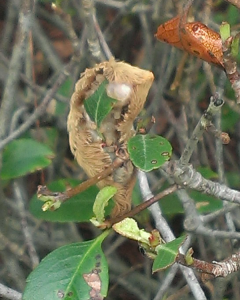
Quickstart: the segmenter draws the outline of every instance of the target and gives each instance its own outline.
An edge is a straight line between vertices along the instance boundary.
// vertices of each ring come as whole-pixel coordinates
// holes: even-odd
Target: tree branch
[[[240,75],[237,69],[237,63],[235,59],[233,57],[231,53],[231,46],[233,39],[233,38],[231,35],[230,37],[225,40],[222,45],[223,57],[223,61],[225,69],[226,74],[230,82],[235,93],[235,95],[237,99],[237,103],[240,104]]]
[[[191,264],[187,264],[184,255],[180,254],[178,256],[177,261],[182,264],[189,267],[194,268],[201,272],[211,275],[215,277],[225,277],[231,274],[240,270],[240,252],[236,252],[238,253],[234,254],[230,257],[220,262],[214,261],[211,263],[193,258]]]
[[[190,165],[183,166],[177,161],[171,161],[164,164],[162,168],[174,181],[174,182],[178,184],[184,188],[188,188],[210,195],[214,196],[217,198],[231,202],[240,204],[240,192],[232,189],[223,184],[209,180],[206,179]]]

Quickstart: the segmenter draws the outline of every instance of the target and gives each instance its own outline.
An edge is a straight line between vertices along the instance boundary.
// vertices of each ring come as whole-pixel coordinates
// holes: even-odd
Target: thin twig
[[[19,180],[15,180],[13,184],[14,186],[14,191],[17,204],[18,208],[18,212],[21,218],[21,222],[22,228],[23,233],[27,247],[29,256],[32,264],[32,269],[34,269],[39,263],[39,258],[33,241],[33,237],[31,233],[30,229],[28,225],[25,207],[23,191]]]
[[[53,46],[51,42],[40,25],[37,19],[35,19],[33,25],[33,35],[34,41],[38,47],[43,53],[50,67],[55,71],[59,71],[63,68],[63,64],[59,57],[58,58],[57,52]]]
[[[233,211],[234,210],[238,208],[240,206],[237,204],[229,204],[225,206],[223,206],[225,207],[221,209],[204,216],[201,216],[201,218],[205,224],[210,222],[217,218],[218,217],[226,213],[227,212]]]
[[[155,196],[151,197],[151,198],[135,207],[130,211],[126,213],[125,214],[115,218],[113,218],[104,222],[104,226],[105,225],[108,227],[112,226],[112,225],[121,221],[126,218],[130,218],[135,216],[135,215],[149,207],[161,199],[177,190],[177,185],[173,185],[168,188],[164,190],[165,191],[159,193]]]
[[[45,96],[48,92],[49,91],[45,88],[36,84],[30,80],[29,79],[24,73],[21,73],[20,76],[21,81],[31,88],[32,91],[38,94],[43,95]],[[6,68],[7,70],[9,67],[9,62],[8,60],[0,50],[0,59]],[[68,99],[61,95],[57,93],[54,97],[56,100],[64,103],[68,103]]]
[[[237,99],[237,103],[240,104],[240,74],[238,71],[237,67],[237,63],[235,59],[233,57],[231,51],[231,46],[233,39],[233,38],[231,35],[230,37],[224,41],[222,45],[223,57],[223,61],[226,74],[230,82],[235,93],[236,99]]]
[[[224,102],[223,101],[223,100],[219,98],[218,94],[215,94],[214,96],[210,98],[210,103],[208,108],[199,121],[192,134],[189,140],[188,141],[179,161],[180,164],[185,165],[189,162],[193,152],[196,148],[196,146],[200,138],[204,132],[211,124],[212,119],[213,117],[222,106]]]
[[[185,257],[181,254],[178,255],[178,257],[177,261],[182,264],[189,267],[197,269],[197,270],[207,274],[212,275],[215,277],[225,277],[234,272],[237,272],[240,268],[240,252],[236,252],[238,253],[234,254],[230,257],[220,262],[214,261],[211,263],[193,258],[191,264],[187,264],[185,260]]]
[[[168,271],[167,275],[166,276],[162,281],[159,289],[153,300],[162,300],[166,292],[169,288],[169,287],[174,279],[175,276],[177,272],[179,267],[178,264],[173,264]]]
[[[150,207],[150,209],[156,224],[156,228],[160,231],[161,235],[166,242],[169,242],[175,239],[175,237],[171,229],[163,216],[160,208],[158,204],[159,203],[156,203]],[[180,267],[181,271],[182,271],[185,278],[188,283],[191,290],[193,294],[197,300],[203,300],[207,299],[198,281],[193,272],[189,269]],[[146,177],[146,173],[140,172],[138,174],[139,184],[142,195],[145,200],[146,201],[153,196],[149,187],[148,182]]]
[[[113,58],[113,55],[105,39],[104,34],[103,34],[97,19],[95,14],[94,16],[93,14],[93,20],[96,32],[98,36],[99,40],[100,43],[104,51],[104,53],[106,57],[109,60],[112,56]]]
[[[25,52],[25,48],[27,44],[28,34],[31,30],[33,13],[34,11],[35,0],[26,0],[22,1],[22,5],[21,9],[19,13],[19,21],[18,28],[17,41],[14,46],[13,52],[9,67],[9,71],[8,76],[5,87],[1,104],[0,117],[0,141],[8,134],[8,126],[9,126],[14,105],[16,93],[18,86],[19,78],[21,70],[23,56]]]
[[[225,0],[225,1],[230,3],[237,7],[239,10],[240,8],[240,1],[238,0]]]
[[[35,123],[38,118],[42,116],[45,112],[46,108],[52,99],[59,88],[65,80],[73,71],[76,67],[77,62],[79,61],[79,57],[78,57],[74,55],[71,60],[63,70],[53,85],[44,98],[41,104],[35,109],[34,113],[30,116],[26,122],[22,124],[19,128],[10,134],[10,135],[0,142],[0,150],[9,143],[21,135],[25,132]]]
[[[17,20],[17,16],[19,12],[21,4],[21,1],[10,0],[9,3],[7,10],[6,18],[3,27],[4,25],[3,31],[1,35],[1,47],[0,47],[5,54],[8,50],[11,43],[14,32],[15,27]]]
[[[22,294],[0,283],[0,296],[7,298],[5,299],[14,300],[21,300],[22,298]]]
[[[223,144],[220,139],[216,139],[216,159],[217,167],[219,178],[219,183],[220,183],[226,184],[227,182],[226,181],[224,169],[224,161],[223,148]],[[236,229],[233,221],[230,212],[227,212],[225,216],[227,225],[229,231],[236,231]],[[222,115],[220,110],[219,110],[216,115],[215,118],[215,125],[217,130],[220,131],[222,126],[221,127],[221,123]],[[224,206],[228,204],[227,203],[225,200],[223,203]]]
[[[22,261],[27,267],[31,268],[31,263],[28,256],[26,255],[25,255],[23,247],[18,245],[17,243],[10,240],[0,231],[0,241],[2,246],[2,250],[3,248],[7,248],[7,251],[13,252],[12,253],[17,260],[18,258],[18,261]]]
[[[117,157],[110,166],[100,173],[93,177],[85,181],[77,186],[66,191],[61,193],[59,192],[52,192],[48,190],[46,186],[40,186],[39,185],[37,194],[38,198],[45,197],[51,197],[53,202],[62,202],[62,203],[66,201],[72,197],[84,191],[90,187],[90,186],[94,185],[108,176],[112,174],[114,170],[121,166],[123,164],[123,160],[121,158]]]
[[[96,15],[96,13],[93,0],[82,0],[82,5],[85,16],[86,27],[88,32],[87,34],[88,38],[87,39],[88,45],[90,52],[95,60],[98,62],[104,61],[105,58],[102,52],[97,35],[95,27],[94,18],[96,21],[95,13]]]

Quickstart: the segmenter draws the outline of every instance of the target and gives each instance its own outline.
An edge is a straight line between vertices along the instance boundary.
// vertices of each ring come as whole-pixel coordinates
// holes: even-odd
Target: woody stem
[[[142,203],[135,207],[130,211],[121,216],[116,217],[106,221],[103,223],[107,226],[105,227],[110,227],[114,224],[119,222],[126,218],[129,218],[134,216],[145,209],[152,205],[154,203],[166,196],[174,192],[178,189],[178,185],[174,184],[162,192],[158,193],[157,195]]]
[[[54,197],[55,201],[65,202],[66,201],[70,198],[82,192],[87,189],[91,186],[94,185],[108,176],[113,173],[113,171],[119,167],[123,164],[123,160],[119,157],[117,157],[110,166],[100,173],[93,177],[87,180],[73,188],[70,189],[62,193],[55,193],[49,190],[48,190],[46,186],[39,186],[38,189],[37,194],[38,198],[42,197],[43,196],[49,196]]]

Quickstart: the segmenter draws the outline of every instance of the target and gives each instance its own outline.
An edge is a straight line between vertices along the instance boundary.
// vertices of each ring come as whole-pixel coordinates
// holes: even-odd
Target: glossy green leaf
[[[30,210],[33,215],[38,218],[43,220],[55,222],[66,222],[73,221],[78,222],[89,221],[92,216],[93,218],[93,204],[97,194],[99,190],[96,186],[93,186],[63,203],[59,209],[55,211],[42,211],[43,202],[38,199],[36,195],[31,199],[30,205]],[[73,187],[80,183],[79,181],[67,179],[62,179],[51,183],[47,186],[51,191],[62,192],[71,187]],[[106,210],[109,214],[110,209]]]
[[[157,272],[157,271],[165,269],[173,264],[176,260],[178,253],[180,247],[186,238],[186,236],[182,236],[168,243],[159,245],[156,250],[157,250],[157,256],[154,261],[152,269],[152,272]]]
[[[3,152],[2,163],[2,167],[0,175],[1,179],[7,179],[16,178],[33,172],[44,168],[51,164],[54,153],[44,144],[38,142],[32,139],[19,139],[13,141],[5,147]]]
[[[105,231],[97,238],[93,240],[67,245],[59,248],[48,255],[43,259],[39,265],[30,275],[27,279],[27,284],[23,296],[23,300],[78,300],[101,299],[107,294],[108,284],[108,267],[106,259],[102,251],[101,246],[103,240],[108,235],[109,231]]]
[[[93,206],[93,211],[96,217],[97,221],[101,223],[102,222],[105,220],[105,208],[107,205],[109,201],[117,192],[117,188],[113,186],[107,186],[103,188],[102,188],[97,195]]]
[[[164,138],[160,136],[147,134],[145,135],[137,135],[131,138],[128,142],[128,151],[130,155],[130,159],[131,159],[135,166],[142,170],[147,172],[160,167],[162,165],[168,160],[170,159],[172,152],[172,148],[170,143]]]
[[[86,110],[92,121],[96,123],[98,129],[100,127],[101,123],[111,110],[114,102],[118,101],[108,96],[106,90],[106,86],[108,82],[109,81],[105,80],[94,93],[93,95],[92,95],[84,101],[84,106]]]

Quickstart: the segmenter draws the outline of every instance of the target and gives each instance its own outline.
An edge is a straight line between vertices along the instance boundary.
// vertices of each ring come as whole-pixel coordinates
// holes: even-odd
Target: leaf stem
[[[225,102],[221,99],[220,99],[218,94],[216,93],[215,95],[210,98],[210,103],[207,110],[204,113],[200,119],[192,134],[192,135],[188,141],[187,144],[179,161],[179,164],[184,166],[184,165],[188,164],[193,153],[200,138],[203,134],[206,129],[210,126],[214,115],[219,111],[224,103]]]
[[[163,191],[159,193],[155,196],[144,202],[135,207],[130,211],[122,215],[115,218],[113,218],[104,222],[104,225],[106,225],[106,227],[110,227],[114,224],[119,222],[126,218],[130,218],[134,216],[145,209],[152,205],[154,203],[166,196],[174,192],[178,189],[178,185],[175,184],[171,186]]]
[[[49,197],[54,202],[60,202],[62,203],[66,201],[72,197],[82,192],[87,189],[91,186],[94,185],[111,174],[113,173],[113,171],[122,165],[123,161],[124,160],[119,157],[117,157],[110,166],[100,173],[93,177],[87,180],[73,188],[61,193],[62,192],[52,192],[45,186],[38,185],[37,197],[39,198],[44,197],[48,198]]]

